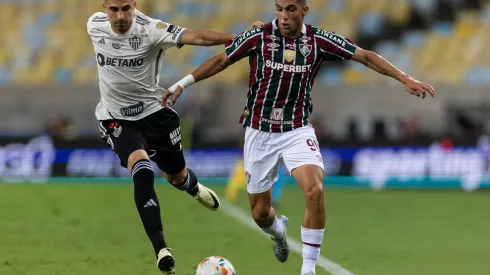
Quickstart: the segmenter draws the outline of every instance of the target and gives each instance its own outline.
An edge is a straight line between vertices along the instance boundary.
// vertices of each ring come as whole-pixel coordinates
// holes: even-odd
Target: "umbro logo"
[[[270,43],[267,45],[267,46],[274,49],[279,47],[280,45],[274,42]]]
[[[105,45],[106,43],[105,44],[105,39],[103,38],[101,39],[96,43],[101,44]]]
[[[276,48],[280,47],[280,45],[274,42],[271,43],[267,44],[268,47],[268,51],[274,51],[272,52],[278,51],[280,50]]]
[[[150,207],[154,207],[158,206],[156,202],[152,199],[150,199],[144,206],[144,208]]]

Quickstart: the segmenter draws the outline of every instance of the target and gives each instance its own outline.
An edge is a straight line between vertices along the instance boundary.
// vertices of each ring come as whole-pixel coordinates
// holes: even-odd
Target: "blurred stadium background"
[[[396,274],[490,274],[488,251],[490,222],[487,218],[489,205],[486,191],[464,192],[490,188],[490,58],[487,51],[490,40],[490,0],[308,0],[311,9],[306,22],[351,38],[362,47],[378,52],[404,71],[435,86],[438,98],[422,100],[408,95],[401,85],[353,62],[324,63],[316,81],[313,93],[314,110],[312,120],[323,152],[326,174],[328,221],[322,254],[355,274],[389,275]],[[93,12],[102,10],[102,0],[0,0],[0,183],[58,183],[54,184],[0,184],[0,275],[156,274],[150,248],[133,205],[131,181],[108,146],[100,139],[94,113],[99,97],[96,61],[86,30],[87,19]],[[243,131],[238,122],[247,91],[247,61],[241,61],[222,73],[187,90],[175,107],[181,116],[183,139],[188,164],[202,180],[224,197],[226,183],[240,158]],[[191,274],[200,260],[211,255],[221,255],[231,259],[240,275],[291,275],[299,273],[301,257],[295,253],[285,265],[274,262],[269,242],[231,218],[226,207],[219,213],[209,213],[158,179],[157,191],[161,202],[165,233],[175,251],[178,274]],[[150,16],[191,29],[209,29],[238,34],[255,20],[270,21],[275,17],[273,0],[138,0],[138,8]],[[159,84],[167,88],[208,58],[223,51],[223,47],[187,47],[167,51]],[[303,208],[301,192],[296,188],[287,188],[278,210],[290,216],[290,235],[298,240]],[[243,191],[235,203],[247,216],[248,204]],[[332,269],[331,274],[351,274]],[[317,267],[318,275],[330,273]],[[288,177],[289,186],[294,187],[294,181]]]
[[[307,22],[351,38],[363,47],[378,52],[406,72],[437,87],[437,99],[421,100],[408,96],[397,82],[381,76],[354,62],[336,62],[323,65],[316,82],[313,95],[315,105],[312,122],[324,151],[328,176],[359,176],[347,182],[354,183],[364,180],[378,186],[387,184],[391,178],[403,186],[433,184],[450,187],[459,186],[461,178],[474,189],[483,186],[488,169],[489,143],[485,135],[489,132],[490,97],[487,92],[490,85],[490,56],[486,53],[490,38],[490,2],[483,0],[311,0]],[[2,0],[0,12],[0,78],[2,106],[0,113],[1,166],[0,177],[10,179],[12,174],[27,175],[39,170],[39,153],[29,160],[14,161],[19,150],[25,150],[34,138],[44,136],[43,142],[53,145],[52,156],[45,156],[49,169],[44,172],[46,176],[106,176],[125,175],[124,171],[118,174],[117,163],[98,136],[97,126],[93,112],[99,98],[96,62],[91,44],[86,33],[86,20],[93,12],[102,10],[101,1],[35,0]],[[188,90],[176,108],[181,115],[185,149],[193,149],[188,154],[190,164],[199,167],[201,177],[227,177],[239,152],[243,130],[237,123],[247,90],[247,61],[232,65],[227,71]],[[251,0],[239,4],[228,0],[142,0],[137,2],[139,9],[151,16],[192,29],[205,28],[238,34],[255,20],[270,21],[275,17],[273,1]],[[161,86],[167,87],[191,71],[208,58],[223,51],[223,47],[186,47],[168,51],[161,76]],[[114,166],[103,167],[90,165],[94,158],[114,161]],[[439,183],[441,179],[450,179],[449,185]],[[230,148],[226,151],[212,151],[217,148]]]

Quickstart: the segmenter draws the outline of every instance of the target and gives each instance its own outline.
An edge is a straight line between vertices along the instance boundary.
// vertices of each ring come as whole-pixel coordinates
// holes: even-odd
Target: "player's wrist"
[[[195,83],[195,79],[193,75],[191,74],[189,74],[178,82],[177,81],[177,85],[183,87],[181,88],[185,89]]]
[[[169,88],[168,90],[173,94],[179,85],[184,90],[188,87],[195,83],[195,79],[193,75],[191,74],[187,75],[187,76],[180,80]]]
[[[191,74],[189,74],[180,81],[178,82],[183,85],[180,86],[185,89],[186,88],[190,86],[196,82],[194,76]]]
[[[399,79],[402,84],[406,84],[411,78],[408,74],[402,73],[400,77],[399,78]]]

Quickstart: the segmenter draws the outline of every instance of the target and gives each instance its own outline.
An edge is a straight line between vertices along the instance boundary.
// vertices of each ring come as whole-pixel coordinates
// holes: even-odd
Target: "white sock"
[[[302,267],[301,274],[306,274],[307,272],[311,272],[315,273],[315,269],[316,263],[320,254],[320,246],[321,246],[324,233],[324,229],[309,229],[301,227],[301,233],[303,245],[302,255],[303,259],[303,263]]]
[[[262,228],[262,230],[266,233],[270,235],[276,239],[280,239],[284,238],[285,228],[283,223],[279,220],[278,221],[277,215],[275,219],[275,220],[272,226],[271,226],[267,228]]]

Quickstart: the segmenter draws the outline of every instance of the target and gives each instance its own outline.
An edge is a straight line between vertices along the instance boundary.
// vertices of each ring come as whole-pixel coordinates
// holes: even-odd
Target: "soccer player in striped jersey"
[[[192,170],[187,167],[182,150],[179,115],[170,108],[162,108],[160,100],[163,90],[159,85],[161,66],[166,51],[174,47],[180,48],[184,45],[210,46],[224,44],[236,35],[204,30],[191,30],[149,17],[136,9],[137,0],[104,0],[104,13],[98,12],[91,16],[87,23],[87,31],[93,43],[98,65],[101,98],[96,110],[96,117],[100,122],[99,126],[101,137],[112,149],[119,158],[122,166],[128,168],[134,183],[134,200],[145,230],[153,246],[157,260],[157,267],[165,274],[175,274],[174,259],[165,241],[160,213],[160,203],[154,189],[154,172],[150,160],[155,162],[171,185],[187,193],[208,209],[215,210],[219,209],[219,199],[213,191],[199,183],[197,177]],[[256,26],[262,25],[259,21]]]
[[[361,48],[352,41],[334,33],[303,23],[305,17],[309,11],[306,0],[275,0],[277,18],[263,27],[255,28],[243,33],[227,44],[225,52],[208,60],[192,73],[181,80],[164,92],[162,102],[163,106],[168,106],[168,101],[173,104],[186,87],[216,74],[243,58],[248,57],[250,66],[249,88],[243,113],[240,121],[246,129],[244,149],[245,172],[247,176],[247,187],[254,220],[265,232],[271,235],[275,256],[281,262],[287,261],[289,249],[285,235],[288,219],[284,216],[277,216],[272,206],[271,188],[277,175],[278,165],[282,160],[297,182],[303,192],[306,204],[301,233],[303,245],[303,262],[301,275],[313,275],[324,235],[325,218],[323,182],[324,175],[322,158],[315,133],[309,121],[313,108],[311,91],[320,66],[324,61],[341,60],[353,60],[361,63],[379,73],[398,80],[410,94],[424,98],[428,94],[435,96],[434,88],[409,76],[375,53]]]

